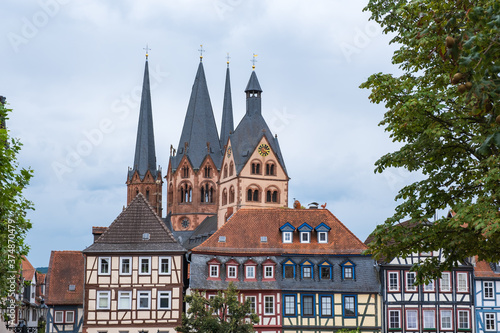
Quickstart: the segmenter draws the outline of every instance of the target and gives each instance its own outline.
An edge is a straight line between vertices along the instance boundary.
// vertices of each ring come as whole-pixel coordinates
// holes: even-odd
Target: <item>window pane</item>
[[[67,311],[66,314],[66,322],[69,323],[73,323],[74,321],[74,312],[72,311]]]
[[[406,312],[407,318],[407,328],[410,329],[417,329],[417,311],[415,310],[410,310]]]
[[[399,289],[398,281],[399,279],[399,274],[396,272],[392,272],[390,273],[389,274],[389,290],[394,291]]]
[[[344,296],[344,315],[347,316],[355,316],[355,301],[354,296]]]
[[[122,258],[122,263],[121,267],[122,271],[122,274],[129,274],[130,272],[130,259],[128,258]]]
[[[168,292],[160,292],[159,295],[159,308],[165,309],[169,309],[170,307],[170,293]]]
[[[285,278],[294,278],[294,267],[292,266],[285,266]]]
[[[433,310],[424,310],[423,313],[423,323],[424,329],[429,328],[436,328],[435,323],[435,311]]]
[[[468,329],[469,327],[469,312],[467,311],[459,311],[458,314],[458,328],[461,329]]]
[[[441,327],[444,329],[450,328],[450,330],[452,326],[451,317],[451,310],[442,310],[441,313]]]
[[[131,307],[131,292],[120,292],[119,295],[119,300],[118,309],[130,309]]]
[[[295,315],[295,296],[289,295],[290,296],[285,296],[285,315]]]
[[[320,268],[321,272],[321,279],[330,279],[330,267],[322,267]]]
[[[274,297],[272,296],[265,296],[264,299],[264,313],[267,314],[274,314]]]
[[[250,310],[252,313],[256,313],[256,297],[254,296],[249,296],[245,298],[248,300],[249,300],[250,306]]]
[[[303,267],[303,278],[306,279],[311,279],[311,274],[312,268],[307,266]]]
[[[441,290],[445,291],[449,291],[450,289],[450,274],[448,273],[443,273],[441,278],[440,280],[440,284]]]
[[[458,284],[458,291],[461,292],[465,292],[468,290],[467,285],[467,277],[466,273],[459,273],[457,274]]]
[[[495,331],[496,329],[495,317],[495,313],[486,313],[485,316],[485,329],[488,331]]]
[[[398,311],[389,311],[389,328],[400,328],[400,312]]]
[[[170,273],[170,259],[168,258],[162,258],[161,260],[160,273],[162,273],[166,274]]]
[[[63,312],[61,311],[56,311],[55,314],[55,321],[56,323],[60,323],[63,322]]]
[[[100,269],[101,267],[101,274],[105,274],[109,273],[109,258],[100,258],[101,262]]]
[[[484,298],[490,298],[488,299],[494,298],[493,293],[493,282],[485,281],[484,284]]]
[[[416,290],[415,281],[415,273],[413,272],[408,272],[406,276],[407,276],[406,287],[407,290]]]
[[[302,305],[303,315],[310,316],[314,315],[313,314],[313,296],[303,296],[303,303]]]
[[[344,279],[352,279],[353,277],[353,268],[351,267],[344,267]]]
[[[329,296],[322,296],[321,299],[321,315],[324,316],[331,316],[332,314],[332,298]]]
[[[268,278],[272,278],[273,276],[273,267],[271,266],[265,266],[265,277]]]

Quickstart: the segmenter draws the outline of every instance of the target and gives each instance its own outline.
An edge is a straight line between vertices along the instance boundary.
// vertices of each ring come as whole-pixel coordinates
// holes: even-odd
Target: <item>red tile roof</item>
[[[488,278],[489,277],[496,278],[500,278],[500,273],[496,273],[488,262],[484,261],[478,261],[474,269],[474,273],[475,277],[484,277]]]
[[[327,209],[295,209],[279,208],[269,209],[241,209],[227,222],[202,244],[193,249],[193,253],[221,253],[244,254],[250,253],[269,254],[299,254],[303,253],[326,254],[361,254],[367,247],[341,222]],[[315,231],[311,233],[310,243],[300,243],[298,232],[294,231],[293,243],[286,244],[282,243],[282,234],[279,228],[288,222],[296,228],[305,222],[309,224],[313,229],[323,223],[331,228],[328,234],[328,243],[318,243]],[[225,236],[225,242],[219,242],[219,236]],[[266,236],[268,241],[262,241],[261,236]]]
[[[61,305],[65,304],[78,305],[83,304],[84,265],[84,258],[82,252],[78,251],[52,251],[47,274],[47,281],[46,292],[47,298],[46,303],[49,305]],[[74,285],[76,290],[72,291],[69,290],[69,285]]]
[[[25,256],[22,256],[22,275],[25,281],[32,281],[34,277],[35,272],[35,268],[34,268]]]

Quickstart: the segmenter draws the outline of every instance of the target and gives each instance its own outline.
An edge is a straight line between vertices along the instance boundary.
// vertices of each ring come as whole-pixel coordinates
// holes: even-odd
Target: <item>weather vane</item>
[[[256,58],[258,55],[254,53],[253,56],[252,60],[251,60],[253,64],[252,67],[253,70],[255,70],[255,63],[257,62]]]
[[[203,45],[200,45],[200,49],[198,50],[200,53],[200,61],[202,61],[203,56],[203,52],[205,52],[204,48],[203,50]]]
[[[229,52],[228,52],[226,57],[227,61],[227,66],[229,67],[230,58],[232,57],[229,56]]]
[[[146,59],[148,59],[148,53],[150,49],[148,46],[148,43],[145,48],[143,48],[146,52]]]

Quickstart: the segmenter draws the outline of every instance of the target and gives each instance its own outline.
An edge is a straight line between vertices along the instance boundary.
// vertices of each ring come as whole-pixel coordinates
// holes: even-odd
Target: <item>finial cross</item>
[[[230,59],[231,57],[230,58],[229,54],[228,52],[226,57],[227,61],[227,65],[229,66]]]
[[[203,56],[203,52],[205,52],[204,48],[203,50],[203,45],[200,45],[200,49],[198,50],[200,53],[200,61],[202,60]]]
[[[150,49],[148,46],[148,43],[145,48],[143,48],[146,52],[146,58],[148,58],[148,54]]]
[[[257,54],[253,53],[253,57],[251,61],[252,61],[253,65],[252,66],[253,69],[255,69],[255,64],[257,61],[256,57],[258,56]]]

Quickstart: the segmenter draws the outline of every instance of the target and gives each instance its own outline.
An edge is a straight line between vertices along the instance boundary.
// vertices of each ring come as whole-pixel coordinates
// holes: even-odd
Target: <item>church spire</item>
[[[221,132],[220,136],[221,138],[221,147],[227,144],[229,136],[234,130],[233,114],[232,103],[231,89],[230,82],[229,57],[228,55],[226,77],[224,96],[222,117]]]

